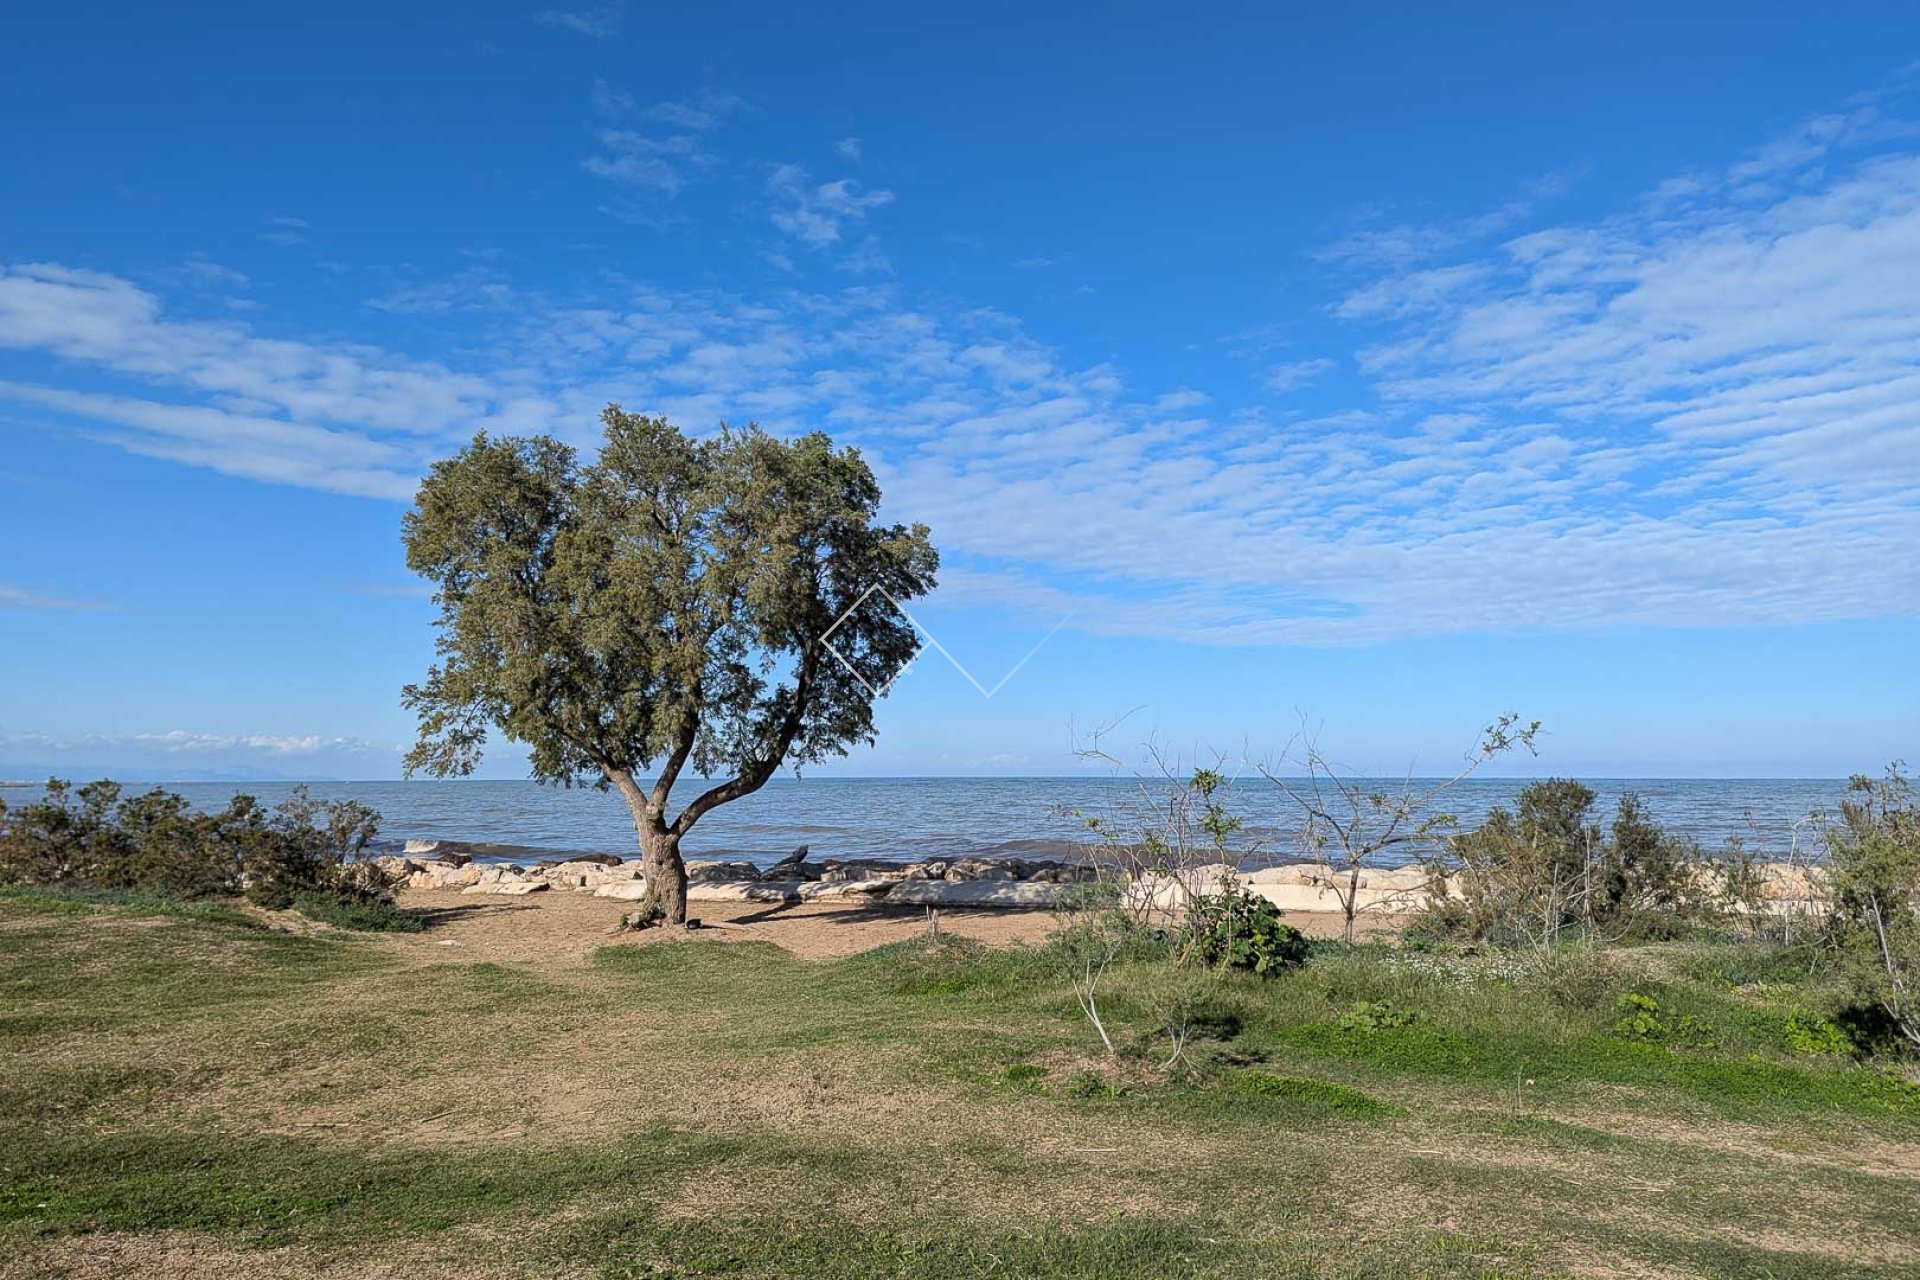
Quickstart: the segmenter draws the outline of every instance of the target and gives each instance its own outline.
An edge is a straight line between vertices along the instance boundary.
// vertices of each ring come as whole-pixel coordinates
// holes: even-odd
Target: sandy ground
[[[671,936],[654,931],[608,937],[633,904],[574,892],[553,891],[514,898],[464,894],[456,890],[403,890],[400,905],[427,913],[427,931],[394,939],[424,960],[443,960],[447,949],[459,948],[462,958],[507,963],[549,964],[557,960],[584,961],[595,950],[614,941],[643,944]],[[690,904],[690,911],[715,937],[767,941],[806,959],[833,959],[926,934],[929,922],[924,907],[820,903],[779,905],[716,902]],[[948,910],[939,912],[940,931],[996,946],[1041,942],[1059,921],[1045,909]],[[1339,936],[1340,918],[1325,913],[1288,913],[1287,921],[1312,937]],[[1399,919],[1376,915],[1362,920],[1365,934],[1398,927]]]

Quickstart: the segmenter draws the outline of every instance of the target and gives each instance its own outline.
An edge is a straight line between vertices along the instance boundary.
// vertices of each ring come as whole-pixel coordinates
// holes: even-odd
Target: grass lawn
[[[1552,1275],[1920,1276],[1920,1087],[1808,1044],[1797,974],[1731,945],[1675,944],[1624,953],[1618,976],[1543,982],[1496,961],[1324,945],[1306,969],[1272,980],[1195,978],[1146,962],[1111,974],[1103,1008],[1124,1053],[1106,1061],[1047,950],[899,944],[832,962],[805,962],[767,944],[702,940],[627,946],[513,964],[472,961],[426,935],[297,937],[262,929],[237,912],[11,892],[0,896],[0,1265],[6,1275],[1106,1276],[1493,1277]],[[1618,1029],[1624,989],[1654,997],[1653,1026],[1637,1036]],[[1165,1035],[1170,1010],[1185,1009],[1183,1046]]]

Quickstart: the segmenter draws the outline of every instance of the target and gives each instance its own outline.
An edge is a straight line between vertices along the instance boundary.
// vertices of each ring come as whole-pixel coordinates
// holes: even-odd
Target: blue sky
[[[917,613],[986,687],[1067,619],[991,701],[935,654],[913,667],[885,704],[880,745],[836,767],[860,773],[1069,773],[1075,735],[1125,715],[1110,744],[1270,755],[1306,720],[1355,768],[1446,767],[1490,716],[1510,708],[1548,723],[1538,768],[1601,775],[1835,775],[1915,754],[1920,727],[1920,194],[1920,12],[1908,4],[1551,7],[1120,6],[1037,14],[1031,6],[844,6],[830,19],[757,5],[534,6],[40,7],[11,17],[0,75],[0,685],[0,768],[392,777],[411,729],[396,694],[431,658],[430,604],[402,567],[396,524],[420,472],[480,427],[592,439],[600,405],[664,412],[693,431],[751,418],[778,432],[823,428],[867,451],[897,516],[928,521],[946,557],[941,592]]]

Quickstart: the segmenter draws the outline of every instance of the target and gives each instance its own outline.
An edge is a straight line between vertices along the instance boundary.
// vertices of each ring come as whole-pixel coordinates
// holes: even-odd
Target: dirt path
[[[447,960],[450,950],[463,959],[557,967],[584,964],[595,950],[612,942],[640,945],[662,937],[653,932],[608,937],[632,904],[573,892],[554,891],[515,898],[464,894],[456,890],[406,890],[398,897],[402,906],[427,913],[428,929],[420,935],[395,935],[396,945],[425,964]],[[929,927],[923,907],[821,903],[781,905],[710,902],[690,904],[692,913],[718,938],[764,940],[809,960],[834,959],[924,935]],[[1048,910],[948,910],[940,911],[941,932],[996,946],[1040,943],[1057,925],[1057,918]],[[1288,921],[1312,936],[1338,936],[1340,920],[1326,913],[1289,913]],[[1367,932],[1401,923],[1396,919],[1377,917],[1367,920]]]

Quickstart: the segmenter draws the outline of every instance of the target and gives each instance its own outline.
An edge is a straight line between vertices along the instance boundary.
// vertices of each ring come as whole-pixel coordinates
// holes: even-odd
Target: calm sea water
[[[1100,817],[1124,829],[1140,820],[1146,804],[1139,781],[1118,778],[776,779],[757,794],[709,813],[684,843],[689,856],[738,858],[770,864],[804,842],[815,857],[916,859],[961,856],[1070,856],[1090,843],[1083,815]],[[511,845],[505,856],[541,857],[571,850],[633,854],[635,836],[623,802],[609,792],[545,787],[530,781],[463,781],[310,783],[317,798],[354,798],[380,811],[382,844],[417,838]],[[1661,823],[1716,852],[1735,836],[1758,852],[1784,852],[1795,837],[1795,827],[1813,811],[1835,811],[1846,789],[1843,780],[1586,779],[1599,797],[1595,812],[1607,818],[1622,791],[1638,791]],[[1227,806],[1245,819],[1244,838],[1264,845],[1266,860],[1296,857],[1297,819],[1274,784],[1255,777],[1229,786]],[[1443,807],[1470,826],[1495,806],[1509,804],[1525,780],[1471,779],[1449,793]],[[275,803],[292,789],[288,783],[168,783],[199,807],[219,808],[238,790]],[[37,789],[8,789],[0,797],[15,805],[37,795]]]

